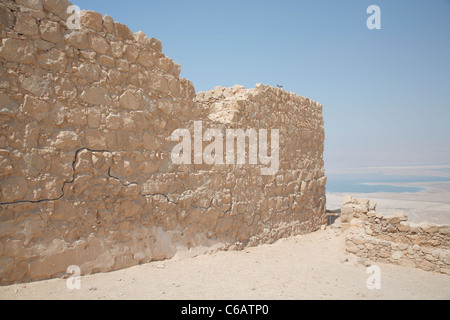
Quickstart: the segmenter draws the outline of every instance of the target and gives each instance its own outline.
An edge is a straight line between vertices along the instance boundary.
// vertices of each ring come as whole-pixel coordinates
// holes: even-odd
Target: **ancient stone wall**
[[[343,231],[348,232],[346,239],[346,250],[359,257],[368,258],[374,261],[397,264],[403,266],[420,268],[424,270],[450,274],[450,226],[444,225],[439,226],[427,223],[415,224],[409,223],[405,214],[401,212],[391,216],[384,216],[376,212],[376,205],[373,201],[345,197],[343,206],[341,210],[342,214],[341,219]]]
[[[324,222],[326,181],[322,159],[324,138],[322,108],[318,103],[277,88],[260,85],[253,90],[241,87],[221,88],[196,94],[191,82],[179,77],[180,66],[164,55],[160,41],[139,32],[134,34],[125,26],[95,12],[81,12],[81,30],[70,30],[67,25],[69,1],[64,0],[6,0],[0,4],[0,285],[64,276],[69,265],[79,265],[83,275],[119,269],[155,260],[167,259],[184,250],[234,248],[274,241],[282,237],[316,230]],[[279,167],[274,175],[261,175],[264,164],[185,164],[175,165],[170,156],[177,142],[171,139],[172,133],[180,127],[192,131],[200,120],[204,128],[229,129],[278,129],[280,134]]]

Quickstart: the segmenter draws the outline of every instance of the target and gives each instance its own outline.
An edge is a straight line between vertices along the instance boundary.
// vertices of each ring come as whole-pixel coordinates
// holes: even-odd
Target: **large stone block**
[[[89,38],[87,32],[83,31],[72,30],[68,30],[64,36],[64,41],[65,39],[66,43],[76,48],[81,50],[85,50],[89,48],[90,47]]]
[[[14,29],[18,33],[30,36],[37,36],[38,34],[38,26],[35,19],[32,15],[26,13],[18,12],[17,17]]]
[[[2,40],[2,44],[0,48],[0,58],[2,58],[9,61],[18,62],[26,64],[31,64],[35,62],[35,56],[37,49],[30,40],[23,40],[6,38]]]
[[[53,43],[57,43],[61,41],[62,37],[59,23],[53,21],[45,20],[40,23],[39,29],[40,33],[42,39]]]
[[[33,97],[28,95],[26,95],[24,100],[23,111],[24,113],[39,122],[43,120],[44,118],[48,117],[48,111],[49,113],[51,107],[49,103],[46,102]]]
[[[90,104],[97,105],[110,105],[112,102],[111,96],[109,91],[107,88],[99,87],[95,87],[93,88],[89,88],[84,91],[81,95],[81,98],[86,102]]]
[[[68,19],[72,14],[68,9],[73,4],[66,0],[42,0],[43,2],[44,9],[63,19]]]
[[[101,14],[96,12],[83,10],[80,13],[80,20],[83,26],[90,29],[94,30],[98,32],[102,31],[103,27],[103,18]]]
[[[14,15],[9,8],[5,6],[0,3],[0,25],[1,25],[7,28],[12,28],[14,25],[15,19]]]
[[[19,4],[34,10],[42,11],[43,9],[43,5],[42,0],[15,0],[15,2]]]

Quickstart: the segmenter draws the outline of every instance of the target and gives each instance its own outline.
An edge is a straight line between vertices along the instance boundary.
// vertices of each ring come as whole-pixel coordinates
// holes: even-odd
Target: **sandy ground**
[[[66,284],[66,280],[60,279],[9,286],[0,288],[0,299],[188,299],[239,299],[254,299],[258,300],[275,299],[450,299],[450,276],[385,264],[377,263],[381,271],[381,289],[368,290],[366,283],[369,275],[363,263],[353,256],[347,256],[344,251],[344,239],[339,230],[329,228],[311,234],[283,239],[271,245],[248,248],[243,251],[224,251],[193,257],[150,263],[119,271],[82,277],[80,290],[68,290]]]

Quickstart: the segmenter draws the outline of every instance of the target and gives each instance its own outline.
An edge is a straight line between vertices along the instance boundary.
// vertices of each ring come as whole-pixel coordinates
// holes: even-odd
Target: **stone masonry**
[[[376,212],[376,203],[368,200],[358,199],[346,196],[343,201],[343,206],[341,210],[341,228],[346,234],[346,251],[359,257],[386,263],[391,263],[407,267],[413,267],[446,274],[450,274],[450,226],[425,223],[417,224],[409,223],[405,214],[401,211],[391,216],[384,216]]]
[[[0,8],[0,285],[66,276],[67,266],[79,265],[83,275],[120,269],[151,261],[171,258],[178,252],[195,248],[214,249],[236,249],[274,241],[282,237],[315,231],[325,222],[325,175],[323,162],[324,132],[321,104],[280,89],[262,85],[250,90],[237,86],[196,93],[191,81],[179,77],[180,66],[162,53],[161,42],[140,32],[133,34],[129,28],[106,15],[85,11],[80,13],[81,29],[72,31],[67,25],[69,1],[65,0],[1,0]],[[179,128],[193,129],[194,121],[203,121],[203,128],[280,129],[280,170],[274,175],[259,175],[262,165],[173,165],[170,153],[176,143],[170,140],[172,132]]]

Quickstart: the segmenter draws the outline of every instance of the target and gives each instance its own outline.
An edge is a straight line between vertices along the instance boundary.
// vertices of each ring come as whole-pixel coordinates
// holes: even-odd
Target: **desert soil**
[[[175,258],[167,261],[155,262],[105,274],[97,274],[81,277],[81,290],[68,290],[65,279],[59,279],[0,287],[0,299],[195,299],[262,299],[435,299],[450,299],[450,276],[380,263],[373,263],[381,269],[381,289],[368,290],[366,283],[369,275],[364,261],[345,253],[344,246],[344,238],[340,230],[329,228],[314,233],[281,240],[273,244],[247,248],[242,251],[223,251],[192,257]]]

